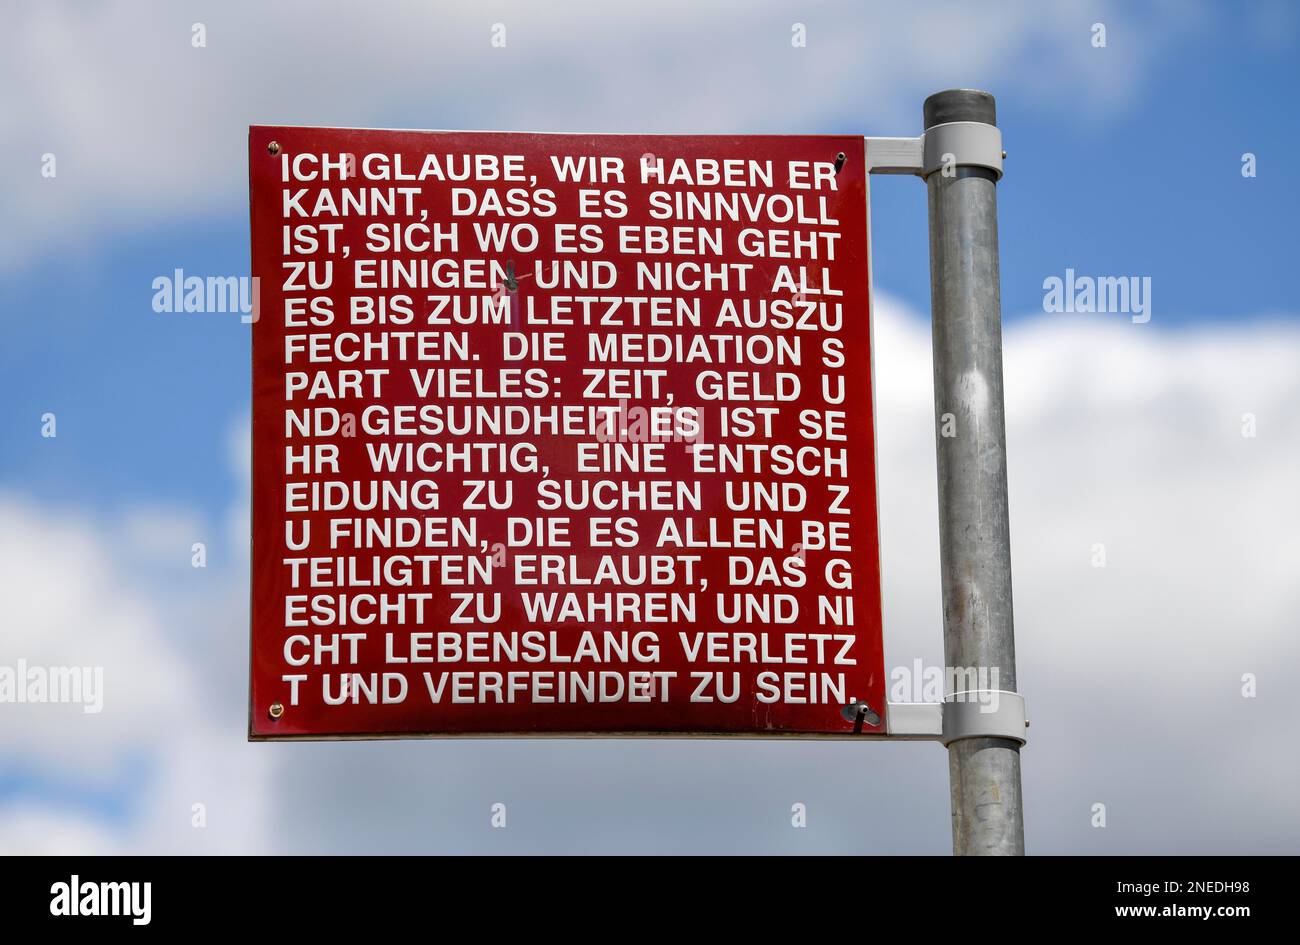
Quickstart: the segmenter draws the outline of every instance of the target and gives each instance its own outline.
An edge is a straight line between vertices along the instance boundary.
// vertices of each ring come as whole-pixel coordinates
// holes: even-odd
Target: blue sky
[[[124,640],[164,640],[166,672],[195,679],[194,732],[218,733],[204,759],[308,792],[320,771],[339,776],[338,759],[382,759],[416,780],[427,773],[410,747],[302,748],[306,769],[268,774],[286,756],[238,743],[245,637],[239,438],[249,411],[249,330],[234,315],[157,314],[150,309],[155,276],[247,274],[246,126],[256,123],[527,130],[918,134],[924,95],[957,84],[993,91],[1009,159],[998,192],[1010,410],[1076,469],[1094,462],[1098,477],[1050,500],[1063,469],[1028,459],[1011,503],[1021,502],[1025,557],[1051,556],[1062,533],[1084,546],[1108,528],[1165,568],[1114,585],[1114,610],[1159,614],[1144,596],[1193,580],[1177,555],[1188,534],[1160,546],[1135,516],[1152,503],[1132,483],[1148,465],[1154,494],[1214,508],[1227,495],[1277,488],[1296,467],[1292,439],[1261,441],[1256,459],[1234,454],[1239,414],[1289,397],[1300,312],[1292,286],[1300,184],[1289,166],[1300,147],[1294,104],[1300,17],[1291,3],[1003,3],[982,19],[957,4],[804,3],[666,4],[632,12],[599,5],[320,4],[308,20],[288,4],[39,4],[0,12],[12,54],[1,59],[0,214],[10,231],[0,241],[0,491],[17,509],[7,551],[22,561],[43,520],[106,551],[103,578],[131,603],[119,622]],[[927,419],[929,279],[924,186],[911,178],[877,177],[872,184],[875,285],[892,313],[881,350],[881,488],[885,535],[918,533],[917,565],[897,564],[887,596],[898,662],[939,657],[933,583],[933,447]],[[18,825],[34,803],[40,823],[75,824],[66,843],[98,844],[105,823],[124,846],[188,848],[127,798],[168,781],[167,746],[124,721],[105,778],[87,785],[71,758],[82,738],[54,722],[47,751],[21,739],[0,722],[0,846],[7,803]],[[1241,644],[1263,665],[1295,653],[1279,632],[1295,591],[1254,560],[1274,547],[1253,507],[1236,509],[1240,530],[1222,538],[1254,581],[1258,609],[1241,616]],[[1080,274],[1150,276],[1153,320],[1138,327],[1117,315],[1068,320],[1042,313],[1043,280],[1071,268]],[[546,765],[532,746],[439,749],[470,771],[450,792],[472,806],[482,786]],[[618,772],[695,767],[699,747],[574,749],[611,789],[628,789]],[[1077,594],[1088,575],[1025,560],[1016,576],[1031,621],[1039,601]],[[619,833],[617,813],[600,809],[613,843],[652,848],[673,794],[638,796],[651,812]],[[43,626],[76,653],[95,618],[53,623],[32,601],[8,603],[7,626]],[[884,793],[899,804],[922,782],[928,803],[943,804],[942,758],[930,752]],[[418,799],[349,774],[356,795],[304,799],[323,818],[359,797],[414,804]],[[310,816],[290,836],[250,827],[236,848],[310,843],[344,849],[345,831],[308,840]],[[1171,423],[1220,414],[1231,442],[1163,439]],[[1026,761],[1040,811],[1086,803]],[[1050,828],[1048,815],[1035,828],[1060,848],[1101,849],[1095,833]],[[783,784],[777,756],[736,748],[737,764]],[[1086,506],[1099,524],[1047,522],[1037,503]],[[810,746],[797,755],[831,778],[853,769],[843,758]],[[357,840],[371,850],[420,842],[381,824]],[[208,541],[210,571],[199,575],[187,567],[190,540]],[[1048,375],[1067,372],[1090,394],[1069,399]],[[908,835],[878,823],[883,848],[908,848]],[[742,813],[698,844],[753,827]],[[583,843],[539,831],[523,847]],[[40,178],[41,154],[57,153],[58,178]],[[808,48],[790,47],[791,23],[808,25]],[[1179,478],[1192,463],[1217,470],[1218,479]],[[58,438],[39,437],[44,412],[58,415]],[[510,29],[505,50],[487,43],[494,22]],[[909,835],[943,847],[944,825]],[[1091,47],[1091,24],[1107,24],[1107,47]],[[1258,177],[1241,177],[1242,153],[1257,155]],[[1277,415],[1265,429],[1293,435],[1296,424]],[[190,45],[194,22],[206,23],[207,47]],[[1231,848],[1230,835],[1214,827],[1205,842]],[[475,843],[446,824],[452,847]],[[1108,401],[1103,385],[1127,392],[1127,402]],[[1211,364],[1203,386],[1188,364]],[[1097,749],[1095,766],[1125,764]],[[830,829],[811,847],[838,848]],[[918,416],[919,439],[897,418]],[[700,788],[721,805],[721,784]],[[564,772],[548,769],[559,798]],[[1269,843],[1260,824],[1244,834]],[[1130,639],[1148,630],[1123,623]]]

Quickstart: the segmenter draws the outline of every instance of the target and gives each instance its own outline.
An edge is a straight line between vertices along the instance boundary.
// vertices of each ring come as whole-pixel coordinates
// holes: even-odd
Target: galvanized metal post
[[[945,656],[948,667],[997,673],[988,689],[1016,691],[1005,443],[996,186],[998,173],[986,166],[962,163],[961,155],[951,155],[940,169],[927,169],[931,271],[934,372]],[[1022,855],[1024,850],[1019,742],[1005,738],[972,736],[948,745],[954,854],[961,855]],[[923,103],[927,138],[939,126],[961,121],[996,126],[995,101],[989,93],[971,90],[947,90],[931,96]]]

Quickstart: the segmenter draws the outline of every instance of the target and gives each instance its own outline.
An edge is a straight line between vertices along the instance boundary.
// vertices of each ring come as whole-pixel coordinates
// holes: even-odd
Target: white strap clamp
[[[949,168],[977,166],[992,170],[1000,180],[1003,173],[1003,152],[1001,131],[995,126],[977,122],[952,122],[934,126],[922,135],[912,138],[867,137],[865,141],[869,174],[911,174],[924,178],[935,172]]]
[[[947,696],[942,708],[942,734],[940,739],[946,747],[956,740],[971,738],[1003,738],[1015,740],[1023,744],[1027,741],[1026,730],[1028,725],[1023,697],[1015,692],[996,690],[969,690]]]
[[[1027,723],[1024,698],[1018,693],[999,690],[971,690],[949,695],[943,703],[888,703],[886,713],[887,735],[894,738],[936,740],[947,746],[956,741],[971,738],[1005,738],[1023,744],[1027,742]]]

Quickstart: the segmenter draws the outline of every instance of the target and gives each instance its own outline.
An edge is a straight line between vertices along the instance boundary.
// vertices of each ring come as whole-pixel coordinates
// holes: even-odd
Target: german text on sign
[[[872,399],[865,156],[862,137],[532,135],[257,127],[250,129],[252,252],[259,302],[253,332],[252,737],[519,733],[849,734],[856,725],[842,710],[855,701],[875,708],[860,732],[885,731]]]

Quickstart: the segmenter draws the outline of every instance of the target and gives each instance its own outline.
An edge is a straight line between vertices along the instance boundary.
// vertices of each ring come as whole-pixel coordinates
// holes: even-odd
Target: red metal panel
[[[253,275],[259,279],[259,316],[254,326],[250,737],[522,733],[845,734],[854,729],[840,712],[847,699],[865,700],[882,716],[865,734],[885,731],[870,341],[865,161],[862,137],[841,136],[676,136],[467,133],[256,127],[249,129]],[[638,263],[731,265],[723,279],[669,291],[638,283]],[[435,281],[460,280],[460,287],[377,288],[361,260],[434,262]],[[445,423],[479,407],[527,419],[525,432],[446,433]],[[623,170],[623,180],[560,182],[552,158],[595,159]],[[686,220],[672,201],[687,194],[735,201],[742,219]],[[409,518],[421,539],[401,548],[356,542],[356,518],[382,529]],[[392,302],[410,297],[411,318],[351,325],[353,298]],[[569,541],[509,541],[510,520],[568,519]],[[436,500],[436,508],[366,510],[372,482]],[[780,325],[717,325],[726,301],[775,306]],[[535,226],[538,244],[483,249],[474,226]],[[372,450],[409,447],[434,468],[375,472]],[[776,509],[731,509],[754,483],[792,487]],[[668,584],[590,583],[612,572],[625,582],[653,563],[646,555],[674,558]],[[597,262],[617,280],[613,288],[546,286]],[[453,306],[503,304],[509,322],[449,318]],[[507,360],[507,344],[539,344],[551,332],[563,354]],[[646,254],[649,227],[683,227],[680,243],[663,254]],[[594,546],[593,521],[622,519],[623,545]],[[422,246],[423,227],[456,225],[456,245]],[[338,510],[309,498],[329,480],[348,500]],[[845,530],[835,551],[804,539],[827,525]],[[579,407],[573,430],[550,429],[548,410]],[[546,509],[567,481],[577,500],[590,488],[604,509],[568,500]],[[489,180],[508,154],[524,169],[522,181]],[[742,435],[736,424],[771,409],[771,429]],[[416,237],[417,248],[384,249],[396,223]],[[621,408],[615,427],[591,427],[591,408]],[[651,296],[670,298],[662,325],[647,324]],[[485,445],[453,470],[447,446]],[[819,610],[848,597],[853,617],[835,621]],[[700,325],[675,316],[677,298],[700,307]],[[647,410],[664,407],[669,429],[649,434]],[[559,556],[546,584],[522,583],[541,573],[541,555]],[[628,471],[601,454],[609,446],[629,462],[660,468]],[[509,508],[476,507],[485,497],[509,488]],[[790,241],[819,232],[816,260]],[[617,361],[591,347],[590,336],[617,343]],[[716,472],[724,452],[741,457],[744,470]],[[842,441],[818,433],[843,411]],[[516,267],[517,290],[500,287],[506,260]],[[367,338],[388,352],[352,360]],[[782,341],[797,349],[784,363],[767,355]],[[304,436],[285,415],[323,423]],[[659,162],[663,178],[642,181],[640,168]],[[696,228],[718,236],[723,250],[715,255]],[[669,518],[687,547],[663,540]],[[455,178],[469,155],[476,179]],[[841,152],[844,166],[828,181],[826,169]],[[635,360],[661,347],[670,361]],[[597,460],[579,469],[579,444]],[[843,403],[826,399],[843,377]],[[443,547],[442,534],[460,534],[459,546]],[[418,334],[434,345],[415,357]],[[557,606],[528,615],[530,601]],[[742,548],[747,535],[769,547]],[[740,581],[748,569],[768,580]],[[852,589],[832,586],[848,573]]]

